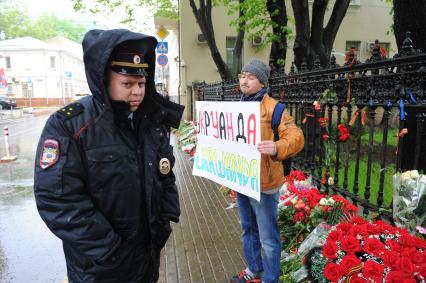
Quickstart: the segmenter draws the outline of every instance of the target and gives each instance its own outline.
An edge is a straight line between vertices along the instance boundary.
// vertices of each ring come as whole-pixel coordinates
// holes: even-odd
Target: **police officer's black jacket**
[[[167,109],[153,97],[156,93],[154,85],[155,49],[157,42],[155,38],[123,30],[103,31],[96,30],[88,33],[83,41],[84,59],[88,81],[93,96],[88,96],[54,113],[48,120],[40,138],[36,158],[34,190],[39,213],[52,232],[62,240],[70,282],[151,282],[158,278],[159,253],[171,233],[169,220],[177,222],[180,214],[178,197],[173,171],[163,175],[159,170],[159,160],[166,157],[173,167],[174,159],[166,124]],[[127,121],[127,115],[113,107],[108,98],[105,76],[107,62],[114,47],[124,40],[144,40],[145,60],[149,65],[145,98],[134,115],[134,130]]]

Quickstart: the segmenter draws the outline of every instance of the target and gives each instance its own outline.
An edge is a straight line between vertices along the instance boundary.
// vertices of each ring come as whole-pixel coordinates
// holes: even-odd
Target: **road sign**
[[[165,26],[160,26],[156,33],[158,37],[162,40],[163,40],[167,37],[169,33],[166,28],[163,27]]]
[[[168,42],[158,42],[157,47],[157,53],[161,53],[166,54],[168,53]]]
[[[72,77],[72,71],[65,71],[65,76],[67,79],[71,79]]]
[[[157,62],[160,66],[164,66],[167,65],[168,61],[168,59],[167,55],[163,54],[159,55],[157,58]]]

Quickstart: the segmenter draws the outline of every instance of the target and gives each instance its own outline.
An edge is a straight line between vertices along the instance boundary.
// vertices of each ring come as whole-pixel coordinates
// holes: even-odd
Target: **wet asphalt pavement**
[[[66,275],[65,261],[63,255],[61,241],[49,231],[37,212],[33,192],[33,171],[36,148],[40,134],[48,115],[34,117],[30,115],[23,117],[8,117],[0,116],[0,127],[8,126],[9,132],[10,153],[17,156],[17,160],[10,163],[0,163],[0,282],[4,283],[51,282],[63,282]],[[0,135],[0,158],[6,155],[4,136]]]

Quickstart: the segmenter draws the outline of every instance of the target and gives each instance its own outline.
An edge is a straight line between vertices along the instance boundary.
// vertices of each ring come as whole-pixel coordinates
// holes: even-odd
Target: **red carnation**
[[[415,248],[408,248],[403,250],[401,256],[410,259],[412,263],[417,264],[415,265],[420,265],[424,262],[426,262],[425,257],[426,256],[421,253]]]
[[[381,254],[385,249],[385,247],[381,241],[377,239],[373,238],[368,238],[370,239],[366,239],[364,243],[364,250],[371,255],[380,256]]]
[[[319,118],[319,123],[322,128],[325,128],[329,120],[329,118],[324,117],[320,117],[322,118]]]
[[[361,264],[361,260],[355,256],[353,255],[348,255],[344,257],[343,257],[342,261],[340,264],[343,270],[345,275],[348,275],[349,271],[354,267],[358,266]]]
[[[329,139],[329,135],[328,134],[324,134],[323,133],[322,138],[324,141],[328,141]]]
[[[400,261],[400,256],[398,252],[392,251],[385,251],[382,257],[381,257],[386,265],[390,267],[391,269],[395,269],[395,264]]]
[[[338,223],[337,229],[341,231],[342,231],[343,234],[347,234],[350,230],[352,226],[347,222],[343,222],[339,224]]]
[[[355,237],[351,235],[349,235],[345,237],[344,238],[341,242],[341,249],[347,253],[350,254],[354,254],[352,253],[358,252],[362,250],[360,243],[360,241]]]
[[[331,234],[328,235],[328,239],[335,241],[339,241],[341,240],[343,235],[341,231],[339,230],[335,230],[329,233]],[[329,208],[331,207],[327,206],[325,207],[329,207]]]
[[[400,253],[402,251],[402,247],[400,245],[397,241],[391,239],[387,239],[386,241],[386,245],[389,246],[390,250],[396,252]]]
[[[372,279],[375,282],[382,282],[384,269],[384,266],[374,261],[370,260],[369,260],[364,263],[362,275],[366,278]]]
[[[352,217],[350,222],[351,224],[362,225],[368,223],[365,219],[359,216],[356,216]]]
[[[356,237],[357,235],[361,235],[364,239],[365,238],[368,236],[368,233],[366,225],[354,225],[351,230],[351,234]]]
[[[323,249],[323,254],[327,259],[332,260],[337,258],[337,253],[338,247],[335,241],[327,241]]]
[[[344,124],[339,124],[338,127],[338,129],[340,133],[339,140],[343,142],[344,142],[349,139],[350,135],[348,130]]]
[[[324,277],[329,280],[333,282],[337,282],[343,275],[343,272],[341,268],[338,264],[331,262],[326,265],[324,269]]]
[[[404,277],[404,274],[399,271],[393,271],[389,272],[386,278],[386,283],[401,283]]]

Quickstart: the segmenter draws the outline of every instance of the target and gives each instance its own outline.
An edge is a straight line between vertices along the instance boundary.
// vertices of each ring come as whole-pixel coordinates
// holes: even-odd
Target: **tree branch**
[[[214,31],[211,16],[211,0],[207,0],[207,6],[204,0],[199,0],[199,4],[200,8],[198,10],[194,0],[189,0],[191,8],[199,26],[201,31],[205,37],[211,53],[213,61],[215,63],[222,80],[228,80],[232,78],[231,72],[226,64],[223,59],[217,47],[216,41],[214,35]]]
[[[347,10],[349,6],[350,0],[340,0],[335,2],[332,14],[331,15],[328,23],[324,31],[323,41],[327,52],[331,52],[334,42],[336,36],[340,26],[346,14]]]

